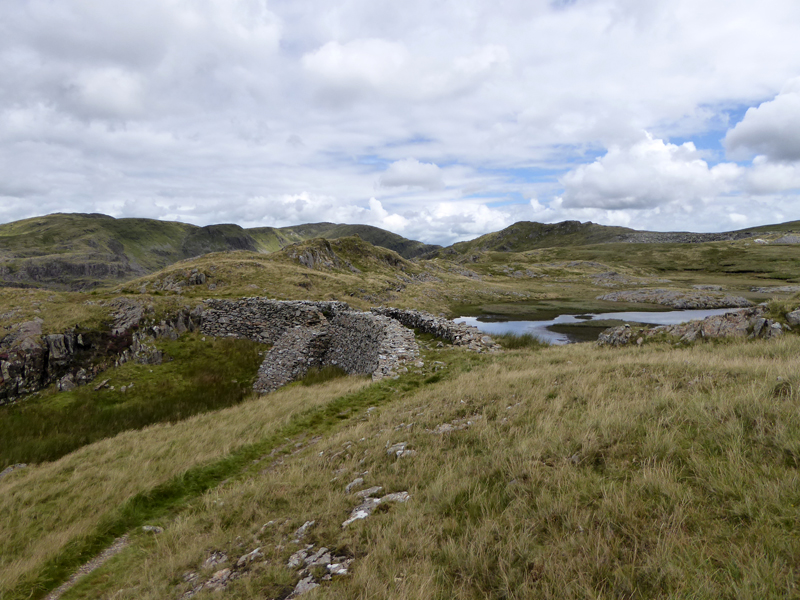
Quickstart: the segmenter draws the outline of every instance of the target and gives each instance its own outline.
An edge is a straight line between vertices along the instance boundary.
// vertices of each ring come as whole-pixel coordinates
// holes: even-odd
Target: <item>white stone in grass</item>
[[[360,486],[364,483],[364,479],[361,477],[357,477],[345,487],[345,493],[348,494],[355,488]]]
[[[259,547],[248,553],[240,557],[237,563],[237,567],[245,566],[258,558],[263,557],[263,555],[261,552],[261,548]]]
[[[315,581],[312,575],[300,580],[289,597],[290,598],[296,597],[305,593],[319,586]]]
[[[362,498],[366,498],[374,495],[378,493],[384,489],[380,486],[374,486],[360,491],[355,494],[355,495]]]
[[[162,528],[158,526],[146,525],[142,527],[142,530],[146,532],[150,532],[155,534],[159,534],[163,532],[163,528]]]

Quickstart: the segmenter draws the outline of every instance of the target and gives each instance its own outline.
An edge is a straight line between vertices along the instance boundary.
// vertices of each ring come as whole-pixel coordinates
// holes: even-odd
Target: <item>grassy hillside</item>
[[[368,242],[397,252],[408,259],[435,248],[374,227],[324,223],[285,228],[258,228],[247,230],[235,224],[227,224],[199,227],[189,224],[148,219],[118,219],[98,214],[55,214],[0,225],[0,285],[49,287],[55,289],[88,289],[99,285],[126,280],[158,270],[182,260],[210,253],[242,250],[263,253],[275,252],[291,244],[319,237],[330,239],[358,235]]]
[[[611,241],[626,233],[633,233],[634,230],[622,227],[614,227],[598,225],[590,222],[566,221],[555,224],[545,224],[533,222],[520,221],[500,231],[487,234],[470,241],[460,242],[439,252],[439,256],[445,256],[449,253],[467,254],[472,252],[487,251],[516,252],[555,246],[576,246],[601,243]]]
[[[14,406],[0,407],[0,465],[30,463],[0,479],[0,598],[41,598],[120,537],[129,536],[123,551],[64,594],[63,598],[177,598],[224,567],[239,575],[226,587],[224,598],[286,598],[301,576],[286,563],[299,546],[292,532],[315,520],[304,542],[353,559],[348,576],[322,582],[307,598],[773,598],[800,596],[800,477],[800,336],[788,331],[782,339],[724,341],[687,346],[660,341],[618,350],[586,344],[563,347],[526,346],[490,355],[469,353],[421,336],[423,366],[376,384],[365,378],[308,379],[261,398],[248,392],[264,346],[191,334],[159,343],[171,360],[155,367],[129,363],[102,374],[115,389],[46,390]],[[108,327],[114,299],[122,295],[141,301],[156,316],[195,306],[208,297],[265,296],[282,299],[338,299],[362,310],[381,303],[438,313],[531,316],[634,307],[595,299],[611,289],[674,288],[713,284],[756,301],[779,296],[780,315],[800,304],[790,293],[764,294],[750,289],[800,283],[800,247],[759,245],[742,240],[701,244],[595,244],[536,248],[514,253],[497,248],[413,262],[358,237],[292,239],[328,228],[324,223],[292,232],[170,224],[172,233],[191,248],[207,250],[252,240],[256,246],[182,259],[159,270],[86,293],[0,288],[0,328],[40,317],[45,334],[78,327]],[[148,220],[127,224],[101,217],[68,218],[78,241],[66,242],[44,224],[2,230],[35,258],[34,234],[54,253],[73,243],[113,253],[103,235],[113,227],[125,253],[187,252]],[[381,505],[369,518],[342,526],[360,500],[344,488],[358,477],[388,493],[408,491],[409,502]],[[259,547],[262,557],[238,567],[238,558]],[[414,453],[400,457],[386,450],[401,441]],[[205,565],[215,551],[228,556],[221,564]],[[163,534],[143,532],[142,525],[159,525]],[[206,589],[197,599],[220,596]],[[206,282],[189,283],[200,272]]]
[[[159,425],[90,445],[57,461],[18,470],[0,482],[0,513],[6,526],[0,545],[3,598],[39,598],[123,533],[131,535],[129,547],[62,596],[66,598],[176,598],[193,587],[184,577],[194,572],[202,582],[226,566],[241,574],[225,590],[225,598],[284,598],[300,578],[286,561],[300,546],[291,535],[303,522],[316,521],[303,542],[354,558],[350,575],[322,583],[308,598],[749,598],[795,597],[800,591],[798,571],[800,500],[800,416],[797,378],[800,338],[790,336],[778,341],[706,344],[680,349],[658,344],[618,351],[586,345],[511,352],[490,358],[432,346],[423,354],[428,368],[379,384],[348,378],[310,387],[295,384],[274,394],[179,423]],[[344,487],[361,474],[365,485],[410,492],[408,503],[392,505],[346,527],[341,526],[359,500]],[[404,441],[414,454],[398,459],[385,448]],[[263,556],[243,568],[237,559],[258,547]],[[228,555],[222,565],[202,566],[214,551]],[[158,535],[142,532],[141,525],[160,525],[165,531]],[[441,434],[443,423],[459,428]],[[208,590],[197,598],[216,597]]]

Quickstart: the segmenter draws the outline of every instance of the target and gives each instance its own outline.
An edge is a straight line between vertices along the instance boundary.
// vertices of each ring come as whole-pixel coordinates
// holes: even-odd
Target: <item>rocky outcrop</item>
[[[753,238],[766,233],[744,232],[702,233],[680,232],[648,232],[643,231],[624,234],[616,237],[613,241],[632,243],[690,243],[688,244],[722,241],[732,241]]]
[[[771,294],[778,293],[785,294],[800,292],[800,285],[788,285],[786,286],[760,287],[755,287],[751,288],[752,292],[764,294]]]
[[[72,332],[42,336],[42,321],[38,319],[19,324],[0,341],[0,405],[12,401],[19,397],[36,391],[65,377],[73,365],[76,356],[91,347],[92,343],[87,335]],[[87,371],[84,369],[81,375],[85,380]]]
[[[617,302],[644,303],[658,304],[678,309],[707,309],[730,308],[741,308],[754,306],[751,302],[742,297],[718,294],[714,295],[705,293],[667,289],[642,289],[612,292],[597,297],[598,300]]]
[[[285,248],[286,255],[290,258],[311,269],[347,269],[353,272],[361,272],[356,268],[349,261],[338,256],[334,251],[329,241],[325,239],[319,238]]]
[[[60,391],[69,391],[90,382],[101,372],[112,365],[119,365],[131,360],[146,364],[159,364],[164,357],[154,344],[154,339],[166,337],[174,340],[183,332],[196,330],[199,325],[199,315],[185,310],[158,322],[145,320],[150,308],[134,300],[123,297],[110,302],[112,322],[108,331],[69,331],[57,334],[42,335],[42,320],[36,320],[18,324],[0,342],[0,405],[10,402],[55,383]]]
[[[448,341],[457,346],[465,346],[474,351],[498,351],[501,347],[493,341],[491,337],[484,334],[475,327],[440,317],[421,311],[400,309],[389,307],[371,308],[372,313],[393,318],[405,326]]]
[[[688,343],[703,339],[742,337],[769,339],[780,337],[784,332],[781,324],[765,317],[769,309],[764,305],[759,305],[754,307],[713,316],[701,320],[666,326],[634,328],[628,325],[610,328],[600,334],[597,345],[624,346],[635,340],[639,345],[645,339],[661,334],[665,334],[677,338],[682,342]]]

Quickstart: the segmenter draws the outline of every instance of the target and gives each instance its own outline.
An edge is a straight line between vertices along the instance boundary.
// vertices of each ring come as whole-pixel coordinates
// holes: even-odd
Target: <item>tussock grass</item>
[[[0,519],[4,524],[4,534],[0,540],[0,569],[4,574],[2,589],[11,590],[21,576],[37,566],[45,570],[44,583],[80,565],[83,557],[74,553],[82,544],[88,545],[87,552],[94,549],[93,538],[98,538],[100,547],[121,524],[131,526],[136,524],[139,509],[151,517],[158,512],[160,494],[168,505],[176,500],[170,495],[185,482],[202,491],[205,486],[219,483],[238,462],[223,463],[222,468],[204,472],[202,467],[226,458],[240,448],[267,438],[284,429],[299,415],[325,405],[337,397],[355,392],[367,384],[362,378],[346,378],[329,383],[324,390],[297,386],[220,411],[196,416],[178,423],[154,425],[140,432],[130,431],[85,447],[56,461],[15,472],[1,482]],[[67,566],[63,570],[55,559],[66,546]],[[149,491],[165,485],[155,496],[148,496]],[[113,516],[116,508],[121,506],[121,513]],[[293,428],[289,434],[298,435]],[[191,476],[191,470],[200,468]]]
[[[342,421],[339,407],[317,414],[307,433],[324,435],[316,444],[296,447],[291,435],[285,453],[191,500],[159,521],[166,529],[159,537],[134,535],[132,546],[73,590],[69,598],[177,598],[188,587],[180,578],[185,571],[197,571],[212,550],[223,550],[234,559],[258,546],[266,557],[227,589],[226,598],[281,597],[293,587],[297,577],[282,566],[294,549],[290,534],[307,520],[317,520],[306,541],[354,557],[353,574],[314,591],[315,598],[746,598],[792,597],[798,594],[800,491],[800,387],[794,385],[800,361],[800,339],[789,337],[777,340],[675,348],[659,344],[616,350],[584,345],[503,354],[488,362],[449,349],[438,354],[448,365],[445,378],[401,379],[394,401],[376,403],[377,409]],[[382,485],[386,492],[409,490],[411,502],[387,507],[343,530],[340,525],[358,501],[344,492],[344,486],[366,470],[365,485]],[[325,404],[345,384],[365,386],[364,380],[337,379],[313,388],[296,386],[257,402],[261,410]],[[220,412],[227,436],[235,433],[231,422],[253,421],[255,401]],[[38,484],[39,494],[55,485],[36,471],[15,473],[1,487]],[[217,421],[198,416],[193,432],[218,441]],[[418,454],[404,459],[386,455],[386,445],[403,441]],[[473,425],[447,434],[430,433],[441,423],[464,423],[468,418]],[[117,437],[144,440],[165,426]],[[100,475],[107,467],[87,461],[85,468]],[[108,441],[81,449],[87,459]],[[53,473],[64,479],[71,456]],[[1,500],[18,511],[24,503],[9,501],[5,489]],[[148,454],[154,464],[170,462],[168,456]],[[175,450],[190,441],[177,436]]]
[[[492,338],[506,349],[535,348],[539,348],[547,346],[547,344],[541,341],[532,334],[528,333],[516,334],[518,333],[505,333],[503,334],[492,334]]]

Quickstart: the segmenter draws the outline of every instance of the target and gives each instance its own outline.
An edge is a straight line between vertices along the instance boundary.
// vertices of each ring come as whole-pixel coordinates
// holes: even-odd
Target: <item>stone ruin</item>
[[[409,363],[419,365],[419,350],[412,328],[418,329],[475,351],[493,351],[499,348],[489,337],[481,334],[476,328],[424,313],[390,308],[376,308],[369,312],[355,311],[343,302],[280,301],[261,298],[246,298],[239,300],[207,300],[202,313],[201,331],[207,335],[241,337],[272,345],[263,362],[254,389],[265,394],[304,376],[310,369],[336,365],[349,374],[370,375],[376,380],[403,372]]]
[[[42,335],[42,321],[22,323],[0,340],[0,406],[54,383],[63,391],[89,383],[105,368],[132,360],[145,364],[158,364],[163,358],[153,342],[159,338],[175,339],[186,331],[201,331],[204,335],[244,338],[272,346],[261,365],[254,390],[265,394],[304,376],[313,367],[337,366],[349,374],[371,375],[374,381],[406,371],[409,365],[421,366],[419,349],[412,328],[478,352],[497,350],[499,346],[476,328],[418,311],[376,307],[370,312],[355,311],[345,302],[280,301],[257,297],[235,300],[211,299],[191,311],[183,310],[156,323],[147,317],[152,308],[125,297],[108,302],[113,311],[111,330],[102,334],[98,332]]]

